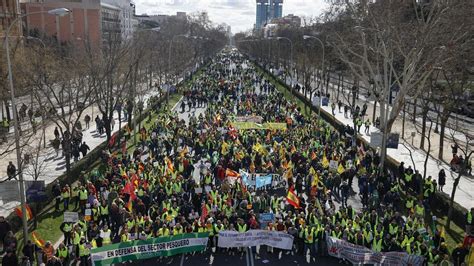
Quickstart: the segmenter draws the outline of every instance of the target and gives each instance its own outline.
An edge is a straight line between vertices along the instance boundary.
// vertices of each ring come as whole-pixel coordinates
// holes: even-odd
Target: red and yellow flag
[[[32,239],[35,244],[39,247],[41,248],[45,245],[45,241],[36,233],[38,232],[33,231],[31,234]]]
[[[174,170],[174,166],[170,159],[168,157],[164,157],[166,158],[164,159],[167,166],[167,169],[172,173],[174,173],[175,169]]]
[[[300,208],[300,200],[294,191],[294,187],[293,186],[289,189],[286,200],[287,198],[288,203],[296,208]]]
[[[26,205],[26,215],[27,221],[28,221],[33,218],[33,213],[31,209],[27,203]],[[24,218],[23,217],[23,213],[21,207],[21,206],[15,208],[15,212],[20,219]]]
[[[126,208],[131,212],[132,212],[133,206],[133,199],[132,201],[131,197],[126,205]]]
[[[227,167],[225,174],[228,177],[232,177],[236,178],[240,176],[241,175],[237,172],[228,168]]]

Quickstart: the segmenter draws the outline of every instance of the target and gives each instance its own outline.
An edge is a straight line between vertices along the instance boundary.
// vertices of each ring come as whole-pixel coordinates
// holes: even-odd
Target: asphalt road
[[[311,265],[323,265],[327,266],[340,265],[346,265],[339,263],[338,259],[331,257],[322,257],[318,258],[314,261],[307,263],[305,258],[300,255],[282,255],[282,259],[278,259],[278,255],[274,254],[262,254],[261,258],[254,260],[254,266],[288,266]],[[217,254],[213,256],[211,264],[210,261],[210,254],[202,254],[204,255],[186,256],[183,265],[202,266],[214,265],[219,266],[223,265],[228,266],[243,266],[247,265],[245,253],[242,257],[239,255],[230,256],[229,254]],[[140,265],[142,266],[161,265],[180,266],[181,256],[169,257],[171,258],[153,259],[145,260],[134,263],[124,263],[119,265],[136,266]]]

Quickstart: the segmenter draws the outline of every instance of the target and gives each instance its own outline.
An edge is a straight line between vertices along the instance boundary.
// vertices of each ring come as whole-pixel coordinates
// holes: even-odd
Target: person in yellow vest
[[[467,212],[466,217],[466,233],[469,235],[473,235],[474,233],[474,207],[473,207]]]
[[[103,201],[101,205],[102,206],[99,206],[100,221],[101,223],[106,225],[110,225],[109,214],[109,208],[106,202],[107,201]]]
[[[237,230],[240,234],[241,233],[248,231],[248,227],[247,225],[242,218],[239,218],[238,221],[237,226]]]
[[[73,224],[69,222],[63,222],[60,227],[60,229],[63,233],[64,237],[64,243],[67,245],[71,244],[71,237],[73,226]]]
[[[69,186],[69,185],[66,184],[62,191],[61,196],[63,200],[64,211],[67,211],[69,207],[69,204],[71,193]]]
[[[304,248],[304,253],[302,253],[306,256],[308,255],[307,253],[309,250],[310,254],[310,259],[311,257],[315,258],[316,254],[315,246],[314,244],[315,232],[315,228],[310,226],[308,226],[303,230]]]
[[[383,239],[382,239],[380,235],[377,235],[374,239],[372,245],[372,251],[377,252],[382,252],[383,247],[382,244]]]
[[[419,218],[424,219],[425,215],[425,209],[421,200],[419,200],[419,201],[415,206],[415,215]]]
[[[56,257],[61,261],[62,265],[68,265],[69,259],[69,251],[67,247],[66,247],[64,243],[60,243],[60,244],[56,251]]]
[[[167,226],[166,224],[163,224],[161,228],[160,227],[157,233],[158,238],[159,237],[163,237],[168,236],[170,235],[170,231]]]
[[[104,246],[108,245],[112,243],[111,238],[111,231],[108,227],[107,225],[104,225],[102,230],[100,230],[100,236],[102,240],[102,245]]]
[[[213,242],[214,240],[213,247],[213,252],[217,252],[219,251],[218,244],[218,240],[219,232],[225,230],[224,224],[222,224],[221,220],[217,220],[217,221],[213,226],[214,235]]]
[[[129,235],[128,228],[125,227],[122,231],[120,235],[120,241],[123,242],[128,242],[130,239]]]
[[[88,197],[88,191],[85,187],[81,186],[78,191],[79,197],[80,209],[81,207],[82,212],[84,212],[86,205]]]
[[[90,249],[84,237],[82,237],[80,242],[77,248],[77,254],[79,255],[80,261],[80,265],[82,266],[86,266],[91,265],[90,258]]]
[[[414,198],[411,196],[410,195],[406,201],[405,206],[406,207],[408,212],[409,212],[413,209],[414,205]]]
[[[174,226],[173,231],[173,236],[180,235],[184,233],[184,230],[180,223],[178,223]]]

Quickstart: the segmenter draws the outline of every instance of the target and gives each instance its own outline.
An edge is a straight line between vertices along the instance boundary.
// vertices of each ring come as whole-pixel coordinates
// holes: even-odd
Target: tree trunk
[[[8,121],[11,121],[11,116],[10,112],[8,99],[7,101],[5,98],[4,102],[6,114],[6,117]]]
[[[449,231],[450,227],[452,216],[454,200],[455,195],[460,179],[462,176],[462,172],[461,170],[458,174],[458,175],[454,181],[450,199],[448,212],[446,226]]]
[[[425,150],[424,144],[425,144],[426,123],[427,117],[428,112],[427,111],[424,107],[423,110],[424,108],[422,115],[421,135],[420,145],[420,149]]]
[[[414,99],[413,104],[413,115],[412,122],[415,123],[416,121],[416,109],[417,99]]]
[[[427,139],[428,145],[428,150],[427,148],[424,164],[424,168],[423,179],[426,179],[427,167],[428,160],[431,150],[431,141],[429,137],[425,138]],[[432,120],[431,122],[430,120],[430,125],[428,131],[427,136],[430,136],[433,124]],[[422,137],[424,138],[424,134]]]

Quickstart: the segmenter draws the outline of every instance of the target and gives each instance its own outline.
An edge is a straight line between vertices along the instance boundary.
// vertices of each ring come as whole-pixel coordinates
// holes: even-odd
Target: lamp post
[[[322,50],[322,63],[321,69],[322,73],[324,73],[325,55],[325,47],[323,42],[318,38],[314,36],[308,35],[304,35],[303,38],[305,40],[309,39],[313,39],[317,41],[321,44]],[[321,106],[321,97],[319,98],[318,113],[318,118],[320,118]],[[323,79],[324,74],[322,74],[321,77],[322,80],[320,81],[324,83],[324,77]],[[328,85],[329,87],[329,84]]]
[[[13,82],[13,76],[10,56],[9,41],[9,34],[15,23],[21,19],[30,15],[35,14],[47,13],[52,15],[61,16],[68,14],[70,10],[63,8],[59,8],[46,11],[42,11],[27,13],[19,16],[14,20],[12,22],[8,28],[5,33],[5,48],[6,52],[8,73],[8,77],[13,115],[15,136],[15,144],[17,164],[20,192],[20,198],[22,214],[22,222],[24,238],[24,244],[28,239],[28,232],[26,210],[25,188],[24,186],[22,169],[21,165],[22,163],[20,145],[19,123],[16,110],[15,99],[15,94]]]
[[[293,70],[293,43],[290,38],[284,37],[277,37],[277,40],[285,40],[289,42],[290,44],[290,71],[291,87],[293,91],[293,74],[292,76]]]

